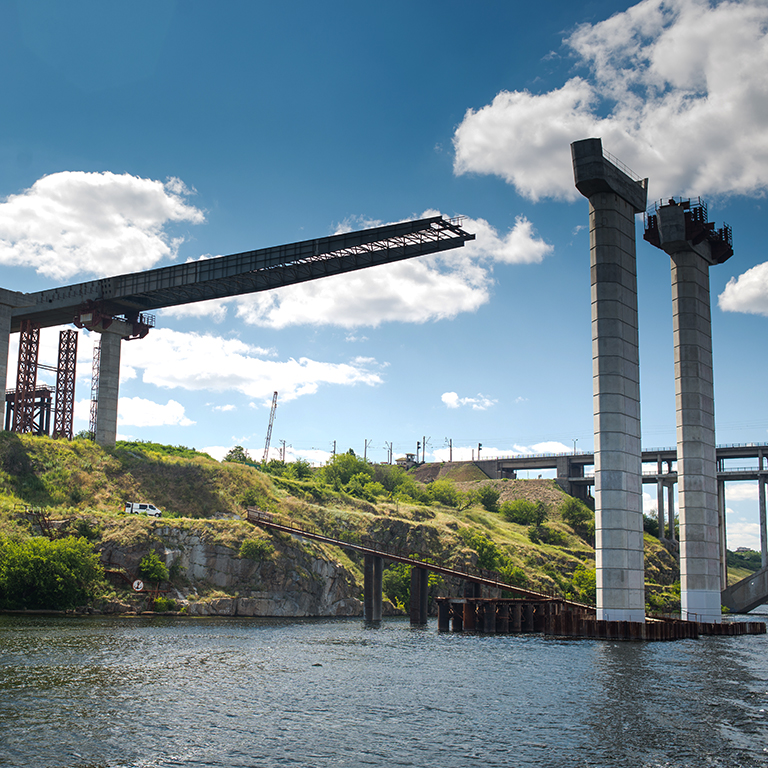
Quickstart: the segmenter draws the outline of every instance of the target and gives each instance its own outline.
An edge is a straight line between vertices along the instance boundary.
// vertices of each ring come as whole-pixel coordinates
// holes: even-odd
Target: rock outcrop
[[[100,548],[105,568],[122,571],[129,579],[138,576],[141,559],[154,548],[171,572],[170,596],[185,606],[189,615],[297,617],[363,615],[362,590],[356,573],[318,548],[287,537],[272,540],[275,551],[260,561],[239,557],[237,548],[212,540],[202,531],[164,525],[156,528],[148,539],[128,546],[105,541]]]

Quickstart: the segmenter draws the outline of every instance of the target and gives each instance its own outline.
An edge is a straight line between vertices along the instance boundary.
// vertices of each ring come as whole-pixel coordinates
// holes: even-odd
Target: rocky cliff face
[[[127,546],[105,541],[101,548],[102,560],[108,569],[120,569],[130,576],[138,575],[140,561],[151,547],[158,552],[171,572],[171,596],[186,606],[190,615],[297,617],[363,615],[362,591],[355,574],[340,562],[325,554],[291,539],[275,541],[275,552],[260,562],[239,557],[237,548],[210,540],[204,533],[170,526],[162,526],[155,529],[150,540]]]

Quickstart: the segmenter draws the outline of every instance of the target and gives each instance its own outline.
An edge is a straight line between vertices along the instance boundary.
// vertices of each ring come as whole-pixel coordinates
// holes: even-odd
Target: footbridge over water
[[[248,521],[263,528],[309,539],[356,552],[364,556],[364,619],[370,623],[379,623],[382,617],[383,560],[411,565],[411,592],[409,610],[411,625],[427,625],[428,607],[428,573],[432,572],[465,581],[464,597],[455,598],[438,598],[438,630],[447,632],[452,621],[454,631],[475,631],[483,633],[540,633],[549,635],[610,639],[651,640],[668,640],[697,637],[703,634],[729,635],[765,634],[766,625],[758,622],[713,623],[672,619],[668,617],[649,617],[645,623],[624,621],[596,621],[595,607],[553,595],[508,584],[497,574],[479,569],[475,570],[433,562],[422,556],[389,549],[370,539],[352,542],[324,535],[312,527],[291,521],[283,521],[254,507],[249,507],[245,513]],[[480,591],[484,587],[497,593],[511,593],[517,597],[482,597]]]

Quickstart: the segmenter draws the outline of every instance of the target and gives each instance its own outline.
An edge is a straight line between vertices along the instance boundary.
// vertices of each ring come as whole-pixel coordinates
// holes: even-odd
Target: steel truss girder
[[[88,301],[98,302],[101,311],[114,316],[261,291],[460,247],[475,236],[466,232],[455,222],[438,216],[317,239],[182,264],[63,287],[26,295],[30,305],[13,309],[12,330],[19,330],[21,318],[32,318],[43,327],[70,323],[79,308]]]

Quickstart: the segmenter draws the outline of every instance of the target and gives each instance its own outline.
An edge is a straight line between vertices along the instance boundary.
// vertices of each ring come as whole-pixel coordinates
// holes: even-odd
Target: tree
[[[54,541],[41,537],[36,537],[20,542],[0,537],[0,607],[10,609],[49,609],[66,610],[83,604],[93,597],[103,575],[103,569],[91,544],[84,538],[68,537]]]
[[[250,461],[250,457],[247,451],[241,445],[236,445],[226,454],[224,461],[243,463]]]
[[[157,582],[167,581],[169,577],[169,572],[167,567],[159,557],[155,550],[151,550],[140,562],[139,567],[139,572],[146,580]]]
[[[436,480],[430,484],[427,489],[429,496],[437,502],[446,506],[453,507],[458,507],[460,498],[459,492],[454,483],[449,480],[444,479],[442,480]]]

